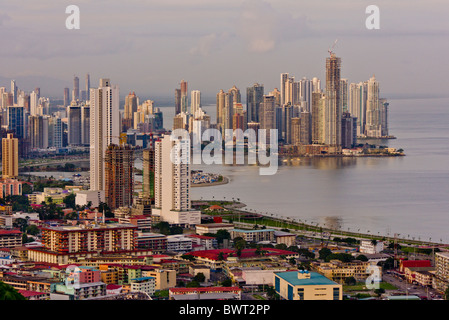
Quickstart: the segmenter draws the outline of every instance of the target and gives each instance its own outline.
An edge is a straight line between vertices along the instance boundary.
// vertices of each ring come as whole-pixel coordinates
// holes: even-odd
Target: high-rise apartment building
[[[312,93],[312,144],[324,144],[324,119],[325,99],[323,94],[319,91]]]
[[[100,83],[98,89],[91,89],[90,94],[90,190],[105,190],[105,181],[104,158],[108,146],[112,144],[119,145],[120,126],[119,113],[119,87],[116,85],[111,85],[109,79],[100,79]]]
[[[78,146],[82,144],[82,124],[81,109],[81,105],[75,101],[72,101],[70,105],[67,108],[68,132],[68,145],[73,146]]]
[[[181,106],[180,104],[181,112],[187,113],[188,111],[188,96],[187,92],[188,88],[188,84],[186,81],[182,80],[181,79],[180,88],[181,88],[180,92]]]
[[[160,216],[161,220],[169,222],[170,224],[183,225],[193,225],[200,224],[201,220],[201,211],[191,211],[190,186],[191,175],[189,162],[181,160],[190,156],[190,138],[172,141],[170,135],[164,135],[160,141],[155,141],[155,161],[154,165],[155,177],[155,185],[154,189],[155,195],[155,207],[153,211],[153,215]]]
[[[70,100],[69,88],[64,88],[64,92],[63,101],[64,107],[67,107],[68,106],[70,102],[68,101],[70,101],[69,98]]]
[[[181,113],[181,91],[178,87],[176,90],[175,88],[175,115]]]
[[[289,74],[287,73],[282,73],[280,76],[280,83],[281,105],[283,105],[287,103],[286,100],[286,84],[289,77]]]
[[[382,136],[381,118],[380,105],[380,92],[379,83],[374,76],[369,79],[367,86],[367,92],[366,115],[366,123],[365,132],[366,136],[371,137],[375,137],[377,138]]]
[[[87,101],[90,100],[90,75],[88,74],[86,74],[85,79],[85,83],[86,99]]]
[[[7,111],[8,126],[8,130],[13,131],[15,137],[19,139],[24,139],[26,136],[26,132],[25,111],[23,106],[19,106],[15,105],[17,106],[8,106]]]
[[[73,83],[73,87],[72,100],[79,100],[80,96],[79,82],[79,78],[76,76],[74,76]]]
[[[121,146],[110,144],[105,153],[105,198],[109,208],[114,209],[121,207],[128,207],[132,205],[133,197],[134,176],[133,171],[134,166],[133,151],[128,145]]]
[[[326,101],[325,110],[325,127],[324,136],[325,144],[337,147],[341,145],[341,115],[342,113],[340,99],[340,83],[341,61],[333,52],[330,57],[326,58],[326,92],[325,97]]]
[[[192,91],[191,92],[191,114],[194,116],[196,116],[196,114],[201,107],[201,92],[198,90],[194,90]]]
[[[262,106],[260,109],[260,113],[259,117],[260,121],[260,129],[266,129],[266,143],[269,144],[271,143],[270,136],[270,129],[277,129],[276,124],[276,114],[275,101],[275,97],[271,95],[264,95],[263,100]]]
[[[247,96],[246,100],[247,106],[247,122],[259,122],[259,113],[260,105],[263,101],[264,91],[264,87],[262,84],[256,83],[251,87],[247,87]]]
[[[125,132],[129,129],[134,127],[134,118],[136,111],[137,113],[138,105],[138,99],[135,93],[136,92],[130,92],[125,98],[124,113],[122,121],[122,131]]]
[[[28,120],[29,122],[29,128],[28,130],[30,146],[31,149],[46,149],[50,146],[48,145],[49,141],[49,116],[40,116],[37,115],[33,116],[29,116]]]
[[[151,147],[143,150],[143,199],[154,199],[154,164],[155,158],[154,149],[155,148]]]
[[[11,178],[16,178],[18,175],[18,157],[19,159],[18,140],[20,139],[15,138],[13,134],[8,133],[6,138],[2,138],[2,176],[4,179]]]
[[[13,103],[11,105],[19,103],[18,102],[18,88],[15,80],[11,80],[11,91],[13,99]]]

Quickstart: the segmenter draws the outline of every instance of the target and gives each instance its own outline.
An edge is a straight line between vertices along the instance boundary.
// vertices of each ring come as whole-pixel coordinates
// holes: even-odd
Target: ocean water
[[[205,188],[192,188],[191,199],[239,199],[247,205],[249,209],[264,213],[288,217],[344,230],[366,232],[377,235],[393,235],[397,233],[402,237],[449,243],[449,99],[412,99],[390,100],[389,121],[390,134],[397,136],[396,140],[381,140],[380,144],[405,149],[406,157],[378,158],[339,158],[294,160],[290,163],[282,163],[276,174],[269,176],[260,175],[258,166],[193,165],[193,169],[201,169],[207,172],[220,173],[231,179],[229,184]],[[164,113],[165,127],[170,127],[169,123],[173,108],[162,108]],[[215,122],[215,106],[206,106],[205,108]]]

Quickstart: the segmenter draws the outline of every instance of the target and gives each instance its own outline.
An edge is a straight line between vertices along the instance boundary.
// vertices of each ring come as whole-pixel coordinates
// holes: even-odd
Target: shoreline
[[[358,232],[344,231],[340,229],[332,229],[327,227],[323,227],[318,224],[307,224],[303,222],[295,221],[295,218],[281,217],[276,217],[257,212],[250,212],[243,209],[247,205],[238,201],[229,208],[234,213],[227,215],[221,217],[227,221],[232,220],[232,222],[243,226],[247,225],[248,226],[260,224],[261,220],[267,220],[264,222],[271,222],[275,225],[265,224],[261,224],[270,227],[277,229],[287,228],[296,233],[307,237],[326,240],[336,237],[350,237],[358,239],[367,239],[393,242],[395,241],[399,244],[404,244],[412,246],[415,245],[427,247],[449,248],[449,244],[436,242],[395,237],[393,236],[368,234]],[[242,214],[246,215],[259,217],[260,219],[254,219],[250,222],[251,219],[247,219],[243,218],[244,222],[236,221],[235,216],[241,217]],[[194,200],[191,202],[213,202],[222,201],[226,202],[226,200]],[[278,227],[277,228],[276,223],[284,224]],[[229,215],[232,219],[228,219]]]
[[[229,183],[229,178],[222,176],[224,180],[220,181],[209,183],[191,184],[191,187],[207,187],[212,186],[223,185]]]

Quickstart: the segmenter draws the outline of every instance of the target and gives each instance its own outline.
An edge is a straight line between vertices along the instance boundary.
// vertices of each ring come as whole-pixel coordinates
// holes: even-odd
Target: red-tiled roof
[[[223,258],[226,260],[232,253],[232,256],[236,256],[236,250],[228,249],[217,249],[213,250],[206,250],[194,251],[186,253],[193,256],[206,258],[212,260],[217,260],[221,251],[223,254]],[[292,255],[296,254],[295,252],[284,250],[273,248],[262,248],[259,250],[265,251],[265,256],[282,255]],[[257,256],[256,251],[258,249],[245,249],[241,250],[240,258],[248,258]]]
[[[429,260],[403,260],[401,263],[404,268],[417,267],[431,267],[431,261]]]
[[[22,234],[22,232],[18,230],[0,230],[0,235],[16,234]]]
[[[186,293],[193,292],[191,293],[198,292],[228,292],[241,291],[241,288],[237,287],[195,287],[191,288],[170,288],[169,290],[174,293]]]
[[[122,286],[120,285],[112,284],[108,284],[106,287],[107,290],[114,290],[122,288]]]
[[[18,290],[19,293],[26,298],[34,296],[46,295],[47,293],[33,291],[25,290]]]
[[[202,235],[192,234],[191,235],[187,235],[187,237],[189,237],[201,239],[207,240],[216,239],[213,237],[206,236]]]

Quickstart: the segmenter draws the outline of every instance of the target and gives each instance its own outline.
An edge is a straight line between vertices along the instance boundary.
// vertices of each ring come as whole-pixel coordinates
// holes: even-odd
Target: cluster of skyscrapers
[[[321,80],[315,77],[311,79],[303,78],[298,81],[288,73],[282,73],[280,77],[280,91],[277,87],[266,95],[264,85],[258,83],[246,88],[246,108],[243,107],[240,89],[235,86],[226,91],[220,90],[216,96],[216,124],[211,124],[210,117],[201,110],[200,92],[196,90],[191,92],[191,108],[189,113],[188,108],[187,81],[181,81],[181,88],[175,91],[175,114],[173,129],[188,129],[190,133],[196,133],[201,134],[205,129],[212,128],[220,129],[224,138],[224,130],[229,129],[278,130],[278,142],[284,146],[311,146],[307,150],[321,150],[320,146],[324,146],[329,153],[340,153],[342,148],[350,148],[357,144],[357,138],[369,137],[379,138],[388,136],[388,101],[380,97],[379,83],[374,76],[367,81],[359,83],[348,83],[348,79],[341,78],[341,59],[332,52],[326,60],[326,72],[325,87],[321,89]]]

